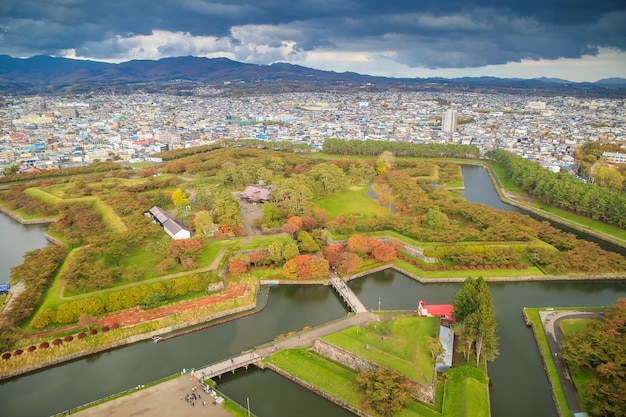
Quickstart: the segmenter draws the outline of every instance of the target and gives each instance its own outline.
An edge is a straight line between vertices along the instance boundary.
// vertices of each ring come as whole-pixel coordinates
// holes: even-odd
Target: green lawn
[[[386,217],[391,215],[391,211],[387,208],[383,207],[376,201],[366,196],[367,187],[352,187],[322,198],[315,201],[315,205],[326,210],[327,218],[334,219],[341,215],[349,216],[354,215],[361,216],[357,218],[365,219],[376,216]]]
[[[488,386],[476,379],[471,377],[467,377],[453,382],[447,383],[444,404],[445,415],[452,417],[465,417],[469,416],[476,417],[490,417],[489,406],[489,399]]]
[[[294,242],[288,234],[284,233],[281,233],[273,235],[267,235],[253,236],[249,241],[245,243],[241,242],[232,248],[236,251],[244,250],[267,249],[268,245],[273,242],[280,241],[286,244]]]
[[[359,393],[355,385],[357,372],[327,359],[312,351],[305,349],[282,350],[274,354],[267,359],[267,361],[299,378],[325,391],[353,406],[359,407]]]
[[[420,383],[432,384],[433,365],[430,353],[426,347],[425,336],[438,336],[439,324],[439,318],[405,317],[392,320],[369,324],[366,328],[355,326],[321,338],[332,344],[355,353],[371,361],[395,370],[408,377]]]

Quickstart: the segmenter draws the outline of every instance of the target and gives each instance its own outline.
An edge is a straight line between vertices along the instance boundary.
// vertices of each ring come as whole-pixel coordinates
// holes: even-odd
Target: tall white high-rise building
[[[448,110],[443,113],[442,118],[442,131],[447,132],[452,132],[456,131],[457,121],[457,110]]]

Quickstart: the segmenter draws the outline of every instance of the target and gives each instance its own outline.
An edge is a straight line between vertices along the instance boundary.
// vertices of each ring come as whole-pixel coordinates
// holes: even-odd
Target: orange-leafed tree
[[[286,223],[281,226],[281,232],[289,234],[293,239],[295,235],[295,234],[300,228],[296,225],[292,223]]]
[[[384,262],[390,262],[396,259],[397,255],[396,250],[392,246],[385,244],[380,244],[373,249],[372,254],[376,260]]]
[[[321,279],[327,276],[328,272],[329,264],[327,260],[320,256],[314,256],[307,254],[299,255],[287,261],[282,268],[283,275],[287,278],[292,279]]]
[[[288,224],[292,224],[298,227],[298,230],[302,228],[304,223],[302,218],[299,216],[292,216],[288,218],[287,222]]]
[[[327,259],[321,256],[312,256],[310,263],[311,279],[320,279],[327,278],[329,270],[329,263]]]
[[[369,246],[368,239],[362,235],[358,234],[353,234],[347,241],[347,247],[348,251],[358,254],[359,256],[363,256],[369,253]]]

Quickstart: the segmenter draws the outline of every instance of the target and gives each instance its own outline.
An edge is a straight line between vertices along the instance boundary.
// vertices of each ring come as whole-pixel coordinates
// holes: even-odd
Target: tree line
[[[507,175],[519,187],[542,202],[579,215],[584,216],[623,228],[626,227],[626,195],[619,192],[611,191],[607,188],[585,183],[568,174],[551,172],[522,157],[503,150],[495,150],[487,153],[487,156],[502,165]]]
[[[410,157],[433,158],[449,157],[454,158],[479,158],[479,151],[478,147],[469,145],[449,144],[419,144],[404,142],[392,142],[369,140],[346,140],[329,138],[325,140],[322,148],[325,153],[341,155],[352,155],[375,156],[381,155],[385,151],[390,151],[397,157]]]

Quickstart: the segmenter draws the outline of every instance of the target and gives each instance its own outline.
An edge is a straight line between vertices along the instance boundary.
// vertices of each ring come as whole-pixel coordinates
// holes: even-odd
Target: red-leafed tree
[[[293,258],[293,260],[296,264],[296,272],[299,279],[309,279],[312,277],[311,270],[311,262],[312,256],[308,254],[300,255]]]
[[[281,226],[281,232],[289,234],[293,239],[295,234],[300,228],[296,225],[292,223],[286,223]]]
[[[384,262],[390,262],[397,258],[397,254],[395,249],[389,245],[384,244],[380,244],[373,249],[372,254],[376,260]]]
[[[252,252],[248,254],[250,262],[251,263],[256,267],[258,262],[260,262],[261,261],[263,257],[261,253],[259,252]]]
[[[239,258],[234,258],[230,260],[228,268],[229,268],[229,273],[237,277],[241,277],[241,275],[247,271],[248,264],[243,259]]]
[[[564,335],[561,347],[561,354],[570,367],[585,371],[594,373],[595,377],[584,382],[582,388],[586,394],[589,407],[588,413],[592,416],[626,416],[624,405],[624,394],[626,387],[626,298],[620,298],[615,305],[607,309],[603,318],[587,326],[582,331]]]
[[[327,260],[333,265],[338,266],[341,260],[341,256],[345,251],[343,245],[338,243],[336,243],[328,246],[325,250],[325,255]]]
[[[339,261],[337,264],[339,272],[343,274],[349,274],[354,272],[361,268],[363,264],[363,259],[355,253],[349,252],[341,252]]]
[[[310,232],[318,227],[318,219],[315,219],[317,218],[306,215],[302,217],[303,224],[303,228]]]

